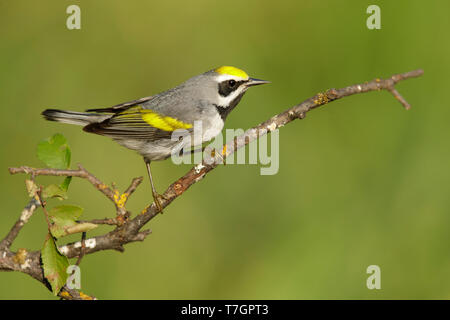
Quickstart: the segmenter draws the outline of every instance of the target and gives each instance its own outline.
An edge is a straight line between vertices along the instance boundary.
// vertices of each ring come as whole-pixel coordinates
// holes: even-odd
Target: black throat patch
[[[228,115],[237,105],[239,103],[245,92],[243,92],[235,98],[228,106],[224,106],[214,105],[219,113],[223,121],[225,121],[225,120]]]

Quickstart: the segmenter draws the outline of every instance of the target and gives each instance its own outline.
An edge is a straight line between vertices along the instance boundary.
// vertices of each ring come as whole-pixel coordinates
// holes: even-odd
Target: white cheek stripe
[[[246,87],[243,86],[243,87],[238,88],[237,90],[233,92],[229,95],[225,97],[224,97],[219,94],[218,105],[224,107],[228,107],[230,104],[237,96],[246,91]]]

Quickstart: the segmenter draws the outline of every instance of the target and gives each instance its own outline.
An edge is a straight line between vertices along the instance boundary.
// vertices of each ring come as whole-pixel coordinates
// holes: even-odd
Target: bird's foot
[[[215,149],[211,150],[211,158],[214,158],[214,162],[223,163],[221,164],[226,165],[226,159],[227,151],[226,144],[220,152],[219,152]]]
[[[161,214],[163,213],[163,209],[162,202],[166,200],[168,200],[165,196],[157,193],[153,193],[153,198],[156,206],[158,210]]]

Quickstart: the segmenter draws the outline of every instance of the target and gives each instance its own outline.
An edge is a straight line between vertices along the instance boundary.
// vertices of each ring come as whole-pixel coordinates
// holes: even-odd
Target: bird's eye
[[[236,85],[236,81],[232,79],[228,81],[228,84],[230,88],[232,88]]]

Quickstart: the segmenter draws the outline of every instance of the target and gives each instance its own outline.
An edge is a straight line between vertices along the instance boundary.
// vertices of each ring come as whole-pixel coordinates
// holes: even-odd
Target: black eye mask
[[[243,80],[239,81],[231,80],[227,80],[218,84],[219,94],[224,97],[228,96],[230,94],[240,87],[240,86],[247,81]]]

